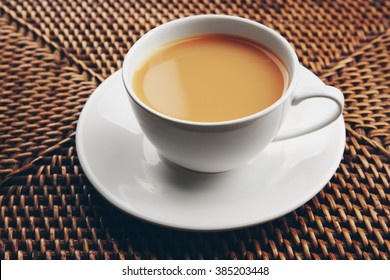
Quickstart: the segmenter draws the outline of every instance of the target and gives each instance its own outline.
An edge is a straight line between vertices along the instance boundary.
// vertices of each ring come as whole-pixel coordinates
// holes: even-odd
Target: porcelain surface
[[[81,165],[86,175],[97,190],[111,203],[125,212],[141,219],[164,226],[188,230],[224,230],[245,227],[265,222],[284,215],[297,208],[309,200],[321,190],[331,178],[339,165],[343,154],[345,142],[345,124],[342,116],[326,127],[315,132],[292,139],[271,143],[261,154],[238,169],[226,172],[212,174],[193,172],[162,160],[154,147],[146,138],[137,122],[118,71],[102,83],[90,97],[79,118],[76,135],[76,148]],[[297,108],[291,108],[289,118],[284,122],[285,129],[292,129],[308,122],[318,122],[336,105],[330,101],[311,99],[304,102]],[[301,66],[301,87],[323,84],[313,73]]]
[[[142,36],[130,49],[126,55],[123,63],[122,76],[134,114],[145,135],[164,157],[177,164],[191,170],[214,173],[232,170],[243,165],[264,150],[272,140],[282,140],[302,135],[322,128],[334,121],[341,115],[344,103],[343,93],[336,88],[319,83],[307,84],[299,86],[298,81],[303,78],[301,74],[298,58],[293,48],[288,41],[275,31],[266,26],[254,21],[234,16],[222,15],[196,15],[170,21],[154,28]],[[217,122],[201,122],[182,120],[162,113],[146,105],[136,94],[133,86],[134,74],[147,57],[160,47],[183,38],[205,33],[210,34],[227,34],[243,37],[258,43],[273,51],[283,62],[288,72],[288,85],[279,99],[270,106],[253,114],[236,119]],[[301,101],[320,97],[326,102],[332,100],[336,105],[313,124],[296,126],[291,130],[278,131],[285,121],[289,118],[290,107],[301,107]],[[173,71],[177,71],[175,64],[169,64]],[[233,73],[241,69],[230,69]],[[239,98],[236,106],[240,106]]]

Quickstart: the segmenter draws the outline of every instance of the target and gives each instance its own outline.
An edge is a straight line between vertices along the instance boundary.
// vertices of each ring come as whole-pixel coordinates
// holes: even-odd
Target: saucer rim
[[[345,147],[346,133],[344,119],[342,115],[329,126],[340,126],[340,133],[343,128],[342,139],[338,142],[340,143],[334,153],[336,156],[331,168],[327,168],[328,171],[316,185],[318,187],[312,187],[310,192],[306,192],[304,196],[302,195],[299,200],[296,200],[286,207],[273,212],[268,215],[263,215],[257,219],[247,220],[241,223],[234,220],[229,224],[214,226],[183,224],[179,222],[162,220],[146,215],[137,209],[133,208],[129,208],[128,204],[123,201],[117,199],[100,181],[96,176],[89,164],[83,148],[81,144],[83,140],[80,132],[83,128],[86,116],[88,111],[93,104],[92,100],[99,98],[98,92],[101,90],[102,86],[107,80],[115,78],[115,75],[120,75],[120,69],[103,81],[94,91],[90,96],[80,114],[76,130],[76,150],[80,164],[86,176],[90,181],[94,188],[111,204],[125,213],[130,215],[136,218],[156,225],[179,230],[194,231],[220,231],[231,230],[249,227],[265,223],[287,214],[295,210],[305,204],[323,189],[332,177],[339,166],[342,159]],[[309,71],[313,74],[310,70],[300,65],[300,70]]]

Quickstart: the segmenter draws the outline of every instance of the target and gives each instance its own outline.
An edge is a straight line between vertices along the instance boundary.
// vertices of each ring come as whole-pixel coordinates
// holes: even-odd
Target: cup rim
[[[240,124],[254,120],[268,114],[283,103],[289,98],[296,86],[297,82],[297,76],[299,61],[295,51],[288,41],[278,33],[272,29],[260,23],[251,20],[236,16],[224,15],[208,14],[206,15],[197,15],[189,16],[173,20],[158,26],[149,31],[139,38],[126,54],[122,67],[122,78],[126,91],[131,99],[142,109],[158,117],[175,123],[192,126],[202,126],[206,127],[219,126],[227,126]],[[278,100],[266,108],[250,115],[230,120],[209,122],[191,121],[173,117],[162,113],[146,105],[136,94],[133,89],[129,71],[131,62],[131,57],[135,51],[139,48],[143,41],[154,35],[162,27],[168,28],[173,25],[177,24],[182,21],[194,21],[203,20],[205,19],[218,19],[238,21],[258,27],[272,34],[287,49],[292,61],[292,73],[288,72],[290,81],[287,88]]]

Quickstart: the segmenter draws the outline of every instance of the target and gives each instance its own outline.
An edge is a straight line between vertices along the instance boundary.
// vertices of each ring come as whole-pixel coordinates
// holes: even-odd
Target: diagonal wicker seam
[[[8,15],[9,19],[17,23],[19,27],[25,28],[43,41],[42,43],[56,50],[60,53],[62,58],[66,57],[69,60],[79,67],[80,71],[84,71],[92,78],[100,82],[104,81],[104,77],[91,69],[75,56],[43,34],[40,30],[21,18],[12,10],[2,3],[0,3],[0,11],[2,11]],[[390,29],[387,29],[377,37],[362,45],[352,53],[343,55],[339,60],[333,62],[321,71],[320,76],[323,79],[330,75],[342,67],[354,57],[358,56],[373,44],[377,43],[378,41],[382,40],[383,36],[389,33]],[[354,130],[347,126],[348,131],[356,136],[358,135],[368,143],[388,156],[390,155],[390,152],[380,144],[370,139],[364,135]],[[46,153],[54,150],[60,148],[61,142],[68,141],[65,139],[59,143],[40,153],[39,156],[45,155]],[[6,177],[12,176],[12,174],[17,174],[18,170],[14,170]],[[26,167],[22,167],[21,171],[28,167],[33,163],[29,163]],[[35,162],[39,157],[31,161]]]
[[[363,107],[362,117],[357,124],[353,110],[344,112],[348,115],[348,137],[344,159],[332,180],[313,200],[286,216],[266,224],[233,232],[201,234],[174,231],[153,226],[124,215],[102,200],[88,181],[79,166],[74,148],[74,132],[58,143],[48,148],[30,164],[22,167],[1,186],[2,195],[13,187],[13,194],[2,196],[0,216],[0,251],[3,258],[46,258],[103,259],[118,258],[149,259],[164,258],[224,258],[233,259],[274,258],[287,259],[388,259],[390,250],[389,227],[389,179],[390,174],[386,135],[389,131],[378,121],[364,123],[367,119],[367,103],[375,118],[390,113],[376,103],[386,99],[386,82],[379,81],[373,76],[378,84],[376,91],[384,91],[379,96],[363,83],[356,86],[352,83],[342,85],[348,89],[347,95],[354,95],[359,104],[362,95],[369,101],[361,107],[356,105],[357,110]],[[345,70],[353,74],[355,65],[359,66],[365,54],[376,54],[375,45],[386,42],[386,32],[372,40],[366,41],[354,55],[334,64],[332,69],[322,73],[321,78],[338,87],[343,80],[336,77]],[[364,65],[375,64],[374,73],[386,80],[386,45],[373,61],[369,56]],[[42,41],[67,59],[66,54],[52,45],[32,31]],[[368,80],[363,70],[356,67],[356,75]],[[365,133],[375,126],[375,134]],[[80,72],[85,70],[78,65]],[[18,26],[19,22],[11,19]]]
[[[390,151],[386,150],[386,148],[382,146],[382,145],[375,141],[362,134],[357,132],[350,127],[351,126],[346,126],[346,130],[355,137],[360,140],[360,139],[364,141],[366,143],[377,149],[382,153],[388,158],[390,158]]]
[[[337,60],[342,54],[351,52],[361,44],[369,40],[385,30],[389,25],[389,20],[385,15],[389,15],[389,5],[384,1],[331,1],[327,0],[314,2],[302,0],[292,1],[275,1],[271,0],[259,1],[215,1],[211,0],[198,2],[171,0],[169,4],[158,1],[141,2],[137,0],[113,0],[108,3],[104,0],[90,1],[85,2],[81,0],[71,1],[34,2],[15,0],[5,0],[4,4],[14,11],[21,18],[39,28],[43,34],[76,56],[91,69],[105,77],[115,72],[120,66],[120,58],[124,56],[126,51],[137,38],[155,26],[175,18],[197,14],[224,14],[237,15],[255,20],[267,24],[288,38],[297,49],[298,54],[305,66],[309,66],[311,70],[318,74],[330,61]]]
[[[67,52],[66,48],[61,48],[58,44],[46,36],[38,29],[31,24],[17,16],[17,15],[14,11],[10,10],[7,6],[0,3],[0,8],[6,13],[14,20],[18,22],[18,24],[24,26],[34,33],[34,34],[42,39],[45,43],[59,51],[64,56],[68,58],[77,65],[83,71],[87,71],[89,75],[91,75],[99,81],[103,81],[103,77],[87,67],[85,64],[72,54]],[[371,45],[378,41],[380,41],[384,34],[388,33],[390,30],[386,30],[385,32],[376,38],[366,44],[362,46],[358,49],[350,56],[334,62],[327,68],[323,69],[322,73],[326,73],[325,75],[321,75],[326,77],[332,73],[332,70],[339,69],[344,63],[348,61],[353,57],[361,53]],[[377,148],[387,155],[390,153],[381,145],[371,140],[362,134],[361,136],[363,139]],[[346,128],[356,135],[357,132],[348,127]]]
[[[17,24],[10,18],[6,19],[3,15],[0,19],[2,26],[1,36],[7,38],[6,42],[1,42],[0,47],[5,50],[0,57],[3,71],[0,86],[2,96],[0,110],[1,117],[0,162],[0,184],[7,180],[12,176],[27,169],[36,163],[43,155],[59,148],[74,136],[75,125],[82,106],[97,84],[85,81],[79,68],[72,66],[72,62],[60,57],[58,53],[49,48],[45,42],[41,42],[27,29]],[[27,53],[26,57],[21,58],[23,50]],[[53,100],[53,95],[59,96],[58,100]],[[33,78],[37,79],[36,83],[30,83]],[[35,64],[32,59],[40,59]],[[15,71],[19,64],[22,68]],[[21,52],[14,50],[19,47]]]
[[[16,13],[1,2],[0,3],[0,12],[3,11],[6,15],[20,26],[26,28],[42,40],[46,44],[50,47],[55,49],[60,52],[62,58],[65,57],[79,67],[81,71],[87,72],[89,76],[95,79],[101,83],[104,79],[103,77],[87,67],[85,64],[74,55],[69,52],[64,48],[61,48],[57,43],[52,41],[37,28],[31,24],[19,17],[18,17]]]
[[[390,43],[390,28],[383,33],[366,44],[357,49],[347,57],[335,63],[333,63],[326,69],[321,73],[320,78],[325,81],[329,78],[333,76],[337,76],[337,72],[347,67],[352,64],[355,60],[359,60],[364,59],[367,54],[367,52],[371,53],[373,48],[377,45],[381,45],[383,61],[384,64],[387,56],[389,56],[388,47]],[[354,124],[355,122],[359,122],[346,111],[349,109],[347,103],[344,114],[346,118],[346,127],[347,131],[356,137],[363,140],[368,144],[377,149],[387,157],[390,158],[390,151],[387,146],[386,140],[382,143],[373,139],[366,135],[360,130],[355,129]],[[389,88],[384,82],[380,87],[383,92],[382,97],[386,99],[384,103],[381,106],[382,114],[386,116],[386,107],[390,101]],[[383,135],[388,137],[390,133],[389,129],[385,129],[382,134]],[[346,96],[350,93],[344,93]],[[348,99],[345,100],[348,102]],[[387,125],[388,127],[388,120]]]
[[[4,3],[0,3],[0,8],[17,22],[21,25],[26,26],[29,30],[33,32],[38,36],[42,38],[46,43],[55,48],[63,54],[69,58],[84,71],[85,71],[94,78],[101,82],[106,78],[90,68],[80,59],[76,56],[70,52],[64,47],[62,47],[56,42],[51,39],[47,36],[39,29],[32,24],[22,18],[14,11],[10,8]],[[332,62],[338,64],[338,61],[341,61],[350,55],[348,48],[344,48],[342,50],[342,54],[336,61]],[[375,31],[378,32],[377,37],[387,32],[382,27]],[[362,37],[365,38],[360,43],[361,45],[370,44],[370,39],[366,37]],[[380,26],[388,26],[388,20],[384,17],[383,22]],[[326,72],[329,67],[326,67],[320,71],[322,72],[314,71],[318,74]],[[276,23],[270,23],[272,26]],[[154,23],[154,25],[158,25],[158,23]],[[320,32],[323,32],[322,27]],[[315,69],[315,65],[310,65],[313,66]],[[232,5],[237,8],[236,5]],[[184,14],[179,16],[185,16]],[[311,62],[306,62],[309,64]],[[291,31],[294,32],[294,30]]]
[[[389,29],[385,33],[372,40],[372,41],[362,46],[353,53],[347,58],[341,59],[340,61],[332,63],[329,68],[324,70],[326,74],[321,76],[326,77],[332,74],[332,72],[338,69],[344,65],[353,58],[365,51],[370,45],[374,44],[382,39],[383,35],[389,32]],[[63,52],[63,56],[68,57],[65,49],[61,48],[54,42],[53,42],[45,36],[36,28],[21,19],[17,18],[14,12],[9,10],[6,6],[1,8],[8,9],[8,12],[11,16],[12,20],[14,20],[21,24],[38,36],[42,37],[43,41],[47,44],[54,48]],[[388,156],[389,152],[383,146],[361,134],[360,134],[347,126],[348,131],[356,136],[359,134],[359,137],[363,139],[368,143],[377,148],[383,153]],[[89,70],[84,64],[72,55],[70,53],[70,60],[74,62],[79,65],[82,70],[86,70],[100,81],[104,78],[92,71],[94,70]],[[42,151],[39,155],[43,155],[55,149],[58,149],[64,140],[59,143],[47,149],[47,151]],[[17,174],[17,169],[8,175]],[[31,164],[36,161],[39,157],[33,160]],[[28,168],[29,165],[23,168],[20,170],[24,170],[24,168]]]
[[[390,127],[389,123],[390,117],[389,105],[390,99],[390,85],[388,75],[389,63],[388,65],[390,38],[390,29],[387,29],[384,33],[374,39],[368,44],[362,46],[348,57],[331,66],[328,70],[321,75],[322,79],[345,90],[345,108],[344,113],[346,124],[346,128],[348,132],[378,150],[389,159],[390,155],[389,145],[390,143]],[[338,72],[345,72],[347,78],[343,77],[339,77]]]
[[[361,178],[358,183],[353,177],[358,176],[349,166],[350,158],[355,153],[350,149],[346,151],[346,157],[329,184],[315,197],[303,206],[285,216],[265,224],[240,230],[215,233],[196,233],[172,230],[142,222],[119,211],[102,199],[88,181],[80,168],[74,148],[74,142],[70,142],[53,154],[43,157],[41,161],[18,176],[14,176],[3,188],[14,186],[16,190],[15,194],[4,199],[0,214],[0,223],[4,223],[3,236],[7,236],[8,240],[0,240],[0,252],[5,254],[5,258],[20,258],[105,259],[157,259],[171,258],[180,259],[222,258],[233,259],[387,259],[390,251],[388,220],[389,211],[386,207],[386,198],[372,186],[365,185],[369,180]],[[370,170],[358,170],[369,175]],[[356,141],[350,138],[349,143]]]

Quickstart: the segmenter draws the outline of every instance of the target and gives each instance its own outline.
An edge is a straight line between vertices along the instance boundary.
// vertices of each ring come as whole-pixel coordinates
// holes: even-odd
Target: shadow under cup
[[[123,81],[137,119],[145,135],[165,158],[188,169],[203,172],[220,172],[233,169],[246,163],[264,149],[275,137],[291,102],[291,94],[297,82],[298,59],[293,49],[283,37],[268,27],[249,20],[231,16],[213,15],[203,15],[184,18],[172,21],[157,27],[146,34],[137,41],[126,55],[122,69]],[[165,115],[149,107],[140,100],[134,91],[133,82],[133,76],[138,67],[152,54],[161,47],[172,42],[202,34],[219,34],[243,37],[255,42],[271,50],[283,61],[288,73],[288,85],[286,90],[276,102],[264,110],[249,116],[233,120],[218,122],[195,122],[178,119]]]

